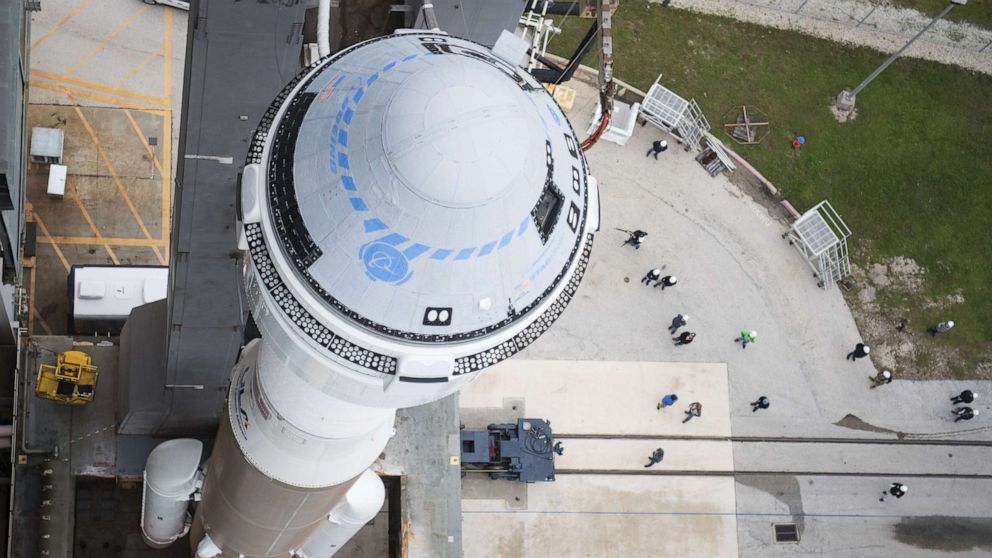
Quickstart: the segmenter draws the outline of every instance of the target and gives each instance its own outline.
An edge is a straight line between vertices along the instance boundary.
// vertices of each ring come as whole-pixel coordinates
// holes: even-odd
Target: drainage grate
[[[799,543],[799,532],[796,524],[788,523],[790,524],[773,524],[774,534],[776,542],[781,543]]]
[[[157,146],[157,142],[158,138],[153,136],[149,136],[151,137],[148,137],[148,145],[152,147]]]

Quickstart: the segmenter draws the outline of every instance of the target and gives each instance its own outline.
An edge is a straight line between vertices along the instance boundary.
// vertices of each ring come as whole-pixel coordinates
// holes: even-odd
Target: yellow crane
[[[86,405],[93,397],[98,376],[97,367],[92,365],[91,356],[81,351],[70,350],[59,354],[56,366],[44,364],[40,365],[35,391],[36,395],[43,398],[50,399],[62,404],[77,405]]]

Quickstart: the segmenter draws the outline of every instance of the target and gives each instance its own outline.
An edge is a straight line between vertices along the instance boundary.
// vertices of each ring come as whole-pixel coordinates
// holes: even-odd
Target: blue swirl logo
[[[362,246],[359,253],[366,269],[366,275],[374,281],[378,280],[396,285],[404,284],[412,275],[407,257],[395,247],[387,243],[379,241],[373,241]]]

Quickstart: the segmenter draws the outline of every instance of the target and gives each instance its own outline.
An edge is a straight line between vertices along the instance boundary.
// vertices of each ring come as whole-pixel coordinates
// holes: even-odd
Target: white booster
[[[245,255],[244,288],[261,338],[246,345],[233,371],[227,407],[209,463],[191,533],[191,546],[202,554],[250,558],[331,556],[382,506],[382,483],[369,470],[393,434],[394,410],[440,400],[483,370],[521,351],[550,327],[573,297],[584,272],[599,219],[598,192],[572,128],[550,94],[525,71],[478,44],[437,33],[411,32],[364,42],[315,63],[288,84],[264,116],[251,144],[242,180],[240,238]]]

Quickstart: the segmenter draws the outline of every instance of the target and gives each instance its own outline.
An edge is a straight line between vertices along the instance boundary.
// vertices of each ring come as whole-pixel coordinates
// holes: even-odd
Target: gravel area
[[[874,48],[887,53],[893,52],[930,22],[931,18],[914,10],[858,0],[671,0],[670,7],[723,16],[760,25],[799,31],[835,41]],[[941,20],[903,55],[959,66],[992,75],[992,31],[972,25]],[[658,4],[662,0],[650,0]]]

